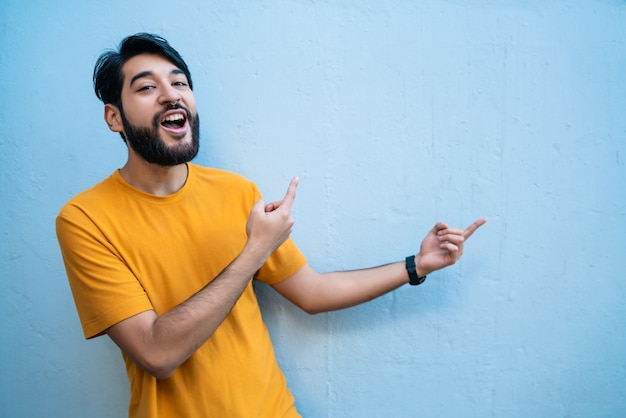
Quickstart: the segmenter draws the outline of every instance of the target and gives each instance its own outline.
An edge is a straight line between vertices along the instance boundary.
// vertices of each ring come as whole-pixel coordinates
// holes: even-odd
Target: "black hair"
[[[117,50],[108,50],[101,54],[95,65],[93,76],[93,83],[96,96],[105,104],[115,104],[121,111],[121,94],[123,83],[122,67],[127,61],[135,56],[146,53],[160,55],[182,70],[187,78],[190,88],[193,89],[190,71],[180,54],[163,38],[157,35],[146,33],[139,33],[127,37],[121,42]]]

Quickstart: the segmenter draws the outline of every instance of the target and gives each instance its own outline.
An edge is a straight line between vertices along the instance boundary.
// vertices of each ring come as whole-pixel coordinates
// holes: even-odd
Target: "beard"
[[[152,126],[150,127],[143,127],[131,124],[126,118],[122,108],[120,112],[124,129],[124,138],[130,147],[147,162],[159,165],[165,167],[173,166],[189,162],[197,155],[199,148],[199,119],[198,115],[191,115],[189,110],[179,105],[169,107],[154,116]],[[162,138],[159,132],[159,122],[164,112],[177,108],[182,109],[187,113],[187,123],[190,125],[192,137],[190,143],[183,143],[172,146],[168,146]]]

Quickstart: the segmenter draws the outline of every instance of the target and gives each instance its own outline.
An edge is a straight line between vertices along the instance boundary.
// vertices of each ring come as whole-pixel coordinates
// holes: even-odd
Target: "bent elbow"
[[[317,305],[311,304],[299,304],[298,306],[301,310],[310,315],[315,315],[329,311]]]
[[[176,369],[177,368],[161,368],[157,369],[153,369],[147,372],[152,376],[154,377],[158,380],[163,380],[167,379],[173,374]]]
[[[154,357],[156,358],[145,358],[140,361],[135,361],[138,366],[147,373],[155,378],[159,380],[163,380],[169,378],[175,371],[179,365],[166,358]]]
[[[301,310],[305,312],[307,314],[312,316],[321,313],[321,312],[316,310],[308,309],[301,308]]]

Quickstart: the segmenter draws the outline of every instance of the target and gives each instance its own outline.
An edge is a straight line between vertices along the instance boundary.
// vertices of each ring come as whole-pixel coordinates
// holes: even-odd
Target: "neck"
[[[120,173],[123,179],[130,185],[146,193],[158,196],[166,196],[175,193],[181,189],[187,180],[188,170],[187,164],[181,164],[169,167],[165,167],[149,163],[143,160],[140,161],[129,159],[125,165],[120,169]]]

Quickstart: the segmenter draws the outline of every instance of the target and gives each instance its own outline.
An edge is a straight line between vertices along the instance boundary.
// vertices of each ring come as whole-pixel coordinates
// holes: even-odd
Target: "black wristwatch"
[[[417,285],[422,284],[425,280],[427,276],[419,277],[416,270],[415,257],[414,255],[406,257],[406,267],[409,277],[409,281],[410,285]]]

